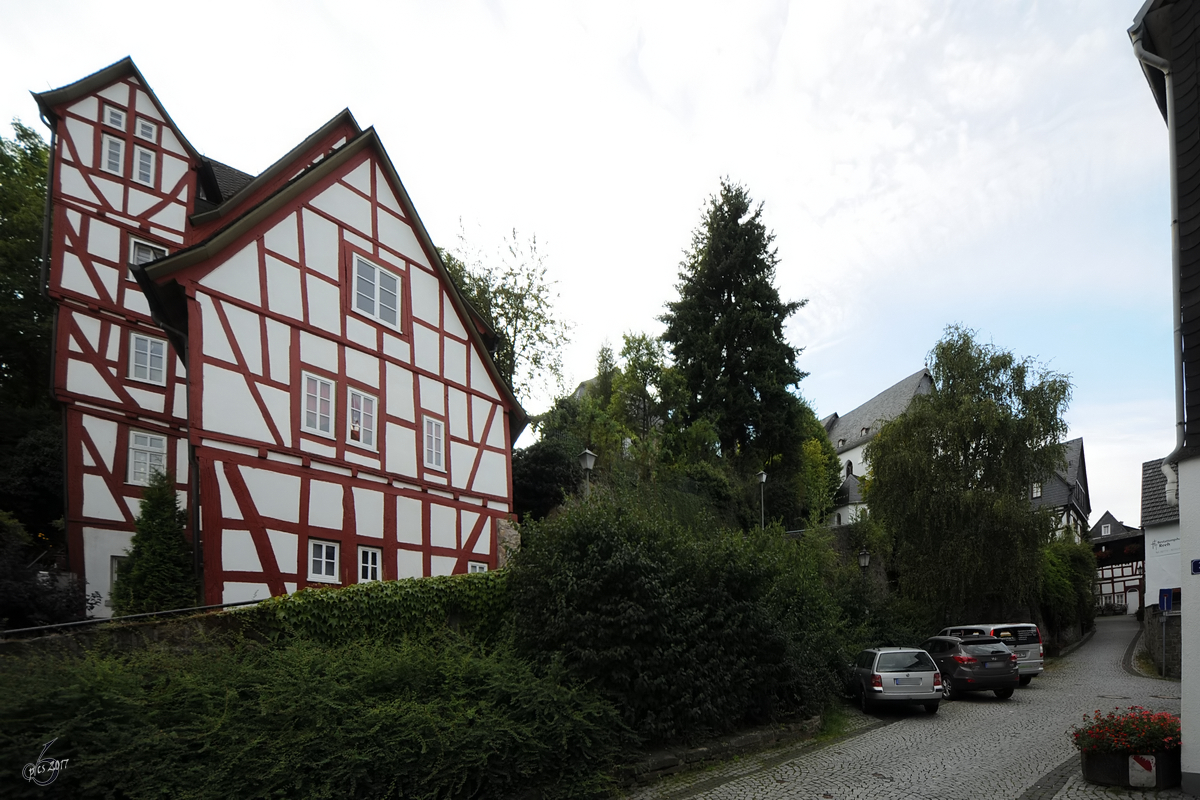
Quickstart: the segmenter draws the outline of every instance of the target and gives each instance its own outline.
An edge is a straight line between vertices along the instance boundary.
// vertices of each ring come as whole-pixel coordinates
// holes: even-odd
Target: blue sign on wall
[[[1169,588],[1160,589],[1159,602],[1159,607],[1162,612],[1171,611],[1172,609],[1173,590]]]
[[[1191,561],[1191,574],[1196,575],[1200,575],[1200,559],[1195,559]]]

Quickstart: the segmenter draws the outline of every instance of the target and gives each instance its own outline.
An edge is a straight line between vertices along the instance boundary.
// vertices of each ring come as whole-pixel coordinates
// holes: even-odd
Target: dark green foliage
[[[1036,613],[1042,550],[1057,524],[1048,510],[1034,511],[1029,502],[1029,485],[1044,479],[1064,461],[1060,440],[1067,430],[1062,416],[1071,393],[1068,379],[994,346],[978,343],[970,330],[952,325],[931,353],[932,392],[915,398],[905,413],[885,424],[865,452],[871,471],[865,493],[873,516],[894,536],[895,550],[891,557],[902,594],[928,603],[939,615],[948,613],[954,619],[1003,617]]]
[[[790,713],[819,710],[833,690],[837,647],[836,610],[821,581],[821,553],[829,553],[827,543],[800,544],[782,538],[777,530],[745,535],[714,530],[700,512],[684,525],[646,493],[615,496],[597,492],[588,503],[570,503],[558,516],[523,530],[523,548],[516,556],[510,579],[517,643],[523,652],[544,664],[562,662],[573,676],[588,683],[617,706],[626,722],[647,742],[684,739]]]
[[[0,407],[49,407],[53,305],[41,294],[41,254],[48,156],[48,148],[37,132],[14,120],[15,138],[11,141],[0,137]]]
[[[329,644],[343,643],[361,638],[377,641],[397,641],[407,637],[433,635],[449,626],[484,643],[503,632],[509,607],[506,571],[480,573],[355,584],[340,588],[307,588],[291,595],[277,596],[237,613],[253,627],[270,635],[306,638]]]
[[[1052,639],[1059,639],[1063,633],[1078,626],[1085,630],[1091,626],[1095,615],[1095,592],[1096,561],[1090,544],[1073,542],[1062,539],[1053,542],[1044,549],[1042,556],[1040,607],[1042,615]]]
[[[44,625],[81,619],[84,610],[82,589],[74,577],[49,570],[50,564],[43,564],[38,557],[45,553],[49,542],[29,536],[19,521],[8,513],[0,510],[0,629],[12,629]],[[38,572],[47,570],[47,575],[40,578]]]
[[[758,521],[759,490],[749,478],[762,469],[770,475],[765,491],[769,518],[782,520],[786,528],[801,528],[819,520],[837,486],[835,480],[839,465],[830,445],[805,451],[805,441],[828,439],[808,405],[793,392],[805,374],[795,365],[801,350],[786,342],[784,324],[806,301],[783,302],[774,284],[778,262],[773,237],[762,221],[762,205],[755,207],[745,188],[722,180],[720,194],[711,198],[679,274],[679,300],[667,304],[663,341],[668,344],[687,397],[682,426],[706,419],[715,429],[720,454],[743,488],[740,515],[745,526]],[[805,462],[814,456],[819,462],[815,468]],[[816,473],[829,473],[816,481]]]
[[[512,468],[514,494],[513,499],[514,509],[522,521],[542,519],[565,500],[567,494],[584,480],[578,457],[583,448],[579,446],[569,437],[557,436],[544,438],[525,448],[513,451]]]
[[[8,423],[0,431],[0,507],[8,510],[34,534],[41,534],[54,545],[55,554],[65,552],[65,538],[57,521],[62,518],[63,450],[60,411],[48,408],[8,408],[6,412]]]
[[[144,490],[128,560],[123,564],[112,592],[114,614],[123,615],[192,607],[198,604],[198,588],[193,567],[193,550],[183,534],[187,516],[178,504],[173,478],[169,473],[155,472]]]
[[[0,659],[0,781],[9,797],[45,798],[45,790],[19,779],[21,765],[35,759],[45,742],[58,738],[49,755],[70,761],[53,785],[54,796],[152,798],[296,797],[312,798],[593,797],[607,794],[613,784],[605,774],[622,744],[620,723],[611,707],[588,692],[567,684],[560,669],[541,676],[506,649],[485,652],[464,638],[447,635],[388,643],[363,640],[332,647],[300,638],[283,647],[257,646],[237,641],[211,641],[190,652],[155,645],[124,656],[93,651],[83,658]]]

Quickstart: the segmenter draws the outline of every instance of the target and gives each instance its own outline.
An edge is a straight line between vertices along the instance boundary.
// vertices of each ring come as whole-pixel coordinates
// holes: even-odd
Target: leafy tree
[[[48,147],[36,131],[14,120],[14,140],[0,138],[0,405],[25,407],[49,407],[53,305],[41,294],[41,251],[48,157]]]
[[[771,516],[794,526],[813,521],[836,487],[836,457],[811,409],[793,391],[805,375],[795,364],[801,351],[785,341],[784,324],[806,301],[783,302],[774,284],[778,259],[773,236],[762,221],[762,205],[754,206],[746,188],[722,180],[720,192],[711,198],[679,273],[679,299],[666,305],[664,338],[689,398],[684,414],[686,423],[707,419],[716,431],[721,456],[740,478],[745,517],[758,521],[759,489],[753,475],[764,468],[771,475],[764,489]],[[821,454],[822,462],[814,469],[827,474],[827,480],[806,480],[804,441],[814,438],[826,444],[808,451],[808,457]],[[754,514],[747,512],[752,494]]]
[[[905,412],[884,425],[865,453],[869,468],[865,496],[872,513],[894,537],[893,565],[903,594],[931,603],[939,612],[965,618],[1001,617],[1013,613],[1037,613],[1042,552],[1057,524],[1049,510],[1034,510],[1029,503],[1029,485],[1045,479],[1065,458],[1060,441],[1068,429],[1062,417],[1071,395],[1069,378],[995,346],[976,341],[973,330],[951,325],[930,354],[933,386],[929,395],[917,396]]]
[[[535,235],[523,241],[514,229],[510,237],[503,241],[496,258],[484,258],[466,242],[465,235],[460,235],[460,254],[441,252],[446,267],[468,300],[494,330],[498,339],[493,359],[501,374],[522,402],[528,401],[531,393],[550,380],[559,387],[562,381],[562,348],[569,340],[570,323],[555,318],[553,305],[557,295]]]
[[[179,507],[172,475],[156,471],[144,491],[128,560],[121,567],[112,594],[114,614],[122,615],[190,607],[197,603],[198,590],[193,569],[191,548],[184,536],[185,512]]]
[[[0,628],[22,628],[68,621],[81,618],[84,606],[82,589],[73,576],[61,575],[48,569],[53,563],[47,563],[48,540],[44,533],[35,538],[29,535],[19,521],[10,514],[0,511]]]

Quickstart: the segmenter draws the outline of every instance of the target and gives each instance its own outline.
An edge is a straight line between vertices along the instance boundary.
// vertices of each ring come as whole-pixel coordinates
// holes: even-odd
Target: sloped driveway
[[[927,715],[919,708],[883,711],[847,737],[817,746],[792,745],[700,772],[681,775],[636,791],[629,796],[638,800],[754,800],[770,798],[819,798],[823,800],[909,800],[914,797],[959,800],[967,796],[1035,800],[1111,797],[1115,794],[1084,783],[1079,775],[1079,758],[1071,743],[1070,729],[1088,713],[1133,705],[1179,714],[1179,684],[1133,674],[1122,664],[1139,629],[1133,617],[1099,618],[1094,637],[1070,655],[1048,662],[1047,671],[1005,702],[988,693],[943,703],[939,714]],[[1145,797],[1186,797],[1175,791]],[[1115,796],[1142,797],[1137,792]]]

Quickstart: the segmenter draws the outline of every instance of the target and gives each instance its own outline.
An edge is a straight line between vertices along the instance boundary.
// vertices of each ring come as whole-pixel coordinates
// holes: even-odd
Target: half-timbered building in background
[[[497,566],[499,527],[511,512],[511,444],[528,420],[489,356],[490,332],[458,294],[373,128],[362,130],[345,110],[259,176],[250,176],[201,155],[180,132],[129,58],[68,86],[34,96],[52,132],[47,288],[57,307],[54,391],[65,412],[68,546],[73,570],[106,599],[116,565],[129,548],[142,487],[156,469],[173,472],[202,568],[204,601],[215,603],[261,598],[311,586],[485,570]]]

